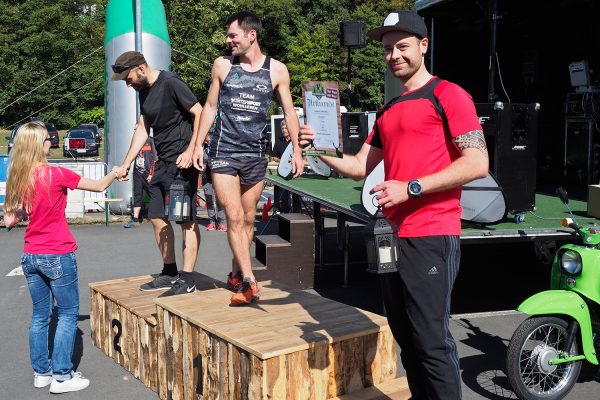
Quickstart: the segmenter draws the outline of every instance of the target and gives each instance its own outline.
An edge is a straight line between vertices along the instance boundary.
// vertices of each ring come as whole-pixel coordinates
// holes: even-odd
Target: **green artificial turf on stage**
[[[329,178],[306,176],[290,180],[286,180],[274,174],[268,176],[268,180],[277,185],[305,195],[322,203],[334,205],[343,210],[347,210],[351,214],[367,217],[368,215],[361,204],[361,193],[363,182],[344,178]],[[562,229],[562,219],[569,216],[568,211],[557,196],[551,196],[543,194],[536,194],[536,210],[526,212],[524,221],[520,223],[515,222],[512,214],[508,214],[507,218],[500,223],[486,226],[463,223],[463,233],[474,230],[495,231],[502,231],[552,229]],[[583,226],[598,223],[598,219],[587,217],[587,203],[582,201],[570,200],[569,204],[578,223]]]

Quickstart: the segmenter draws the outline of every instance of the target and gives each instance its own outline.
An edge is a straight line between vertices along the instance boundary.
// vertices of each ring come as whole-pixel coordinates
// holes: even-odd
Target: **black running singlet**
[[[231,68],[220,90],[216,129],[210,140],[210,157],[224,157],[247,156],[264,157],[266,146],[270,138],[267,137],[268,113],[273,98],[273,88],[270,75],[270,57],[267,56],[261,69],[255,72],[249,72],[243,69],[239,61],[239,57],[234,57]]]

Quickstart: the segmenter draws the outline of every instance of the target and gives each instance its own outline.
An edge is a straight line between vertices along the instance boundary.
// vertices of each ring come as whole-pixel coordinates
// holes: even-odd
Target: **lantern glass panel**
[[[390,263],[395,261],[394,249],[390,242],[386,239],[379,241],[378,251],[379,253],[379,264]]]

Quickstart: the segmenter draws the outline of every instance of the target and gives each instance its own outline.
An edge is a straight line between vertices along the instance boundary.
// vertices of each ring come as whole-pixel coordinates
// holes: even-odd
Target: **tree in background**
[[[167,17],[167,22],[172,48],[172,59],[174,70],[188,85],[203,105],[210,83],[211,69],[213,60],[226,52],[227,48],[225,41],[224,19],[231,14],[236,11],[235,0],[207,0],[199,1],[165,0],[164,4]]]
[[[0,79],[3,83],[0,93],[0,115],[2,126],[8,126],[30,115],[41,116],[47,121],[53,122],[61,129],[78,123],[81,111],[103,106],[103,61],[104,9],[101,1],[87,0],[76,1],[67,0],[6,1],[1,0],[0,7],[3,11],[0,15]],[[11,106],[7,106],[40,84],[44,85]],[[89,56],[79,64],[62,73],[65,69],[85,56]],[[70,95],[70,94],[85,85],[86,87]],[[57,74],[54,79],[44,83]]]
[[[103,48],[106,0],[0,0],[0,83],[0,125],[5,128],[30,115],[43,116],[46,121],[53,122],[62,130],[82,122],[102,122],[104,99],[104,53]],[[301,104],[301,80],[338,80],[342,91],[342,104],[347,104],[347,50],[341,47],[338,35],[340,21],[361,20],[369,30],[379,25],[391,9],[412,7],[415,0],[320,0],[266,0],[259,2],[252,0],[163,0],[173,50],[172,57],[174,69],[191,88],[200,101],[204,101],[210,82],[211,64],[216,57],[228,53],[225,41],[225,20],[231,13],[245,9],[253,11],[263,19],[264,32],[260,45],[266,53],[287,64],[292,80],[292,91],[297,105]],[[385,69],[380,45],[367,40],[367,47],[353,51],[352,92],[353,111],[375,110],[384,103],[383,76]],[[43,86],[11,105],[7,106],[39,85]]]

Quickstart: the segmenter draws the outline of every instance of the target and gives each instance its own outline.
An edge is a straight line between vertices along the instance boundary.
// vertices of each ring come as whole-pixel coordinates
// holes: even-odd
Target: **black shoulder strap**
[[[233,60],[232,61],[232,65],[238,65],[240,64],[240,60],[239,56],[234,56]]]
[[[272,57],[266,56],[265,60],[263,64],[262,69],[266,70],[270,70],[270,66],[271,58]]]
[[[437,112],[440,116],[442,119],[443,124],[446,132],[450,134],[448,120],[440,100],[439,99],[432,90],[432,103]],[[436,81],[434,88],[443,80],[436,78],[437,83]]]
[[[446,131],[449,132],[448,120],[440,100],[434,93],[435,89],[442,80],[442,79],[436,77],[423,87],[415,91],[404,96],[400,95],[392,99],[379,110],[376,114],[376,125],[378,119],[391,107],[399,102],[421,98],[426,98],[430,100],[436,111],[442,119]]]

